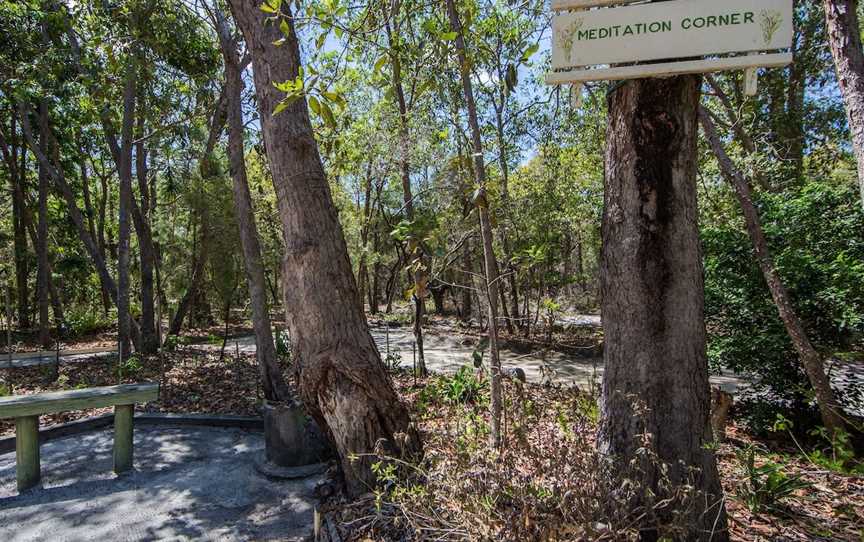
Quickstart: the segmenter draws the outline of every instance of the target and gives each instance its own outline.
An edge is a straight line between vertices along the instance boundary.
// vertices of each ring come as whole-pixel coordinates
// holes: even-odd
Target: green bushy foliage
[[[864,331],[864,220],[855,186],[810,182],[797,193],[761,194],[756,202],[778,271],[787,288],[815,346],[826,353],[855,347]],[[709,332],[709,359],[714,370],[722,367],[757,376],[761,398],[771,399],[789,415],[801,418],[813,413],[808,384],[754,256],[751,242],[740,221],[726,224],[713,223],[702,228],[706,278],[706,320]],[[764,402],[750,411],[754,429],[770,427],[778,411]]]

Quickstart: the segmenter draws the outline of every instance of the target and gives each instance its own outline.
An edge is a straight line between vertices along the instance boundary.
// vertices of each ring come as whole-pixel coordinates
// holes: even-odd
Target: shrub
[[[852,347],[864,330],[864,244],[861,240],[864,221],[856,191],[852,185],[834,186],[821,182],[810,182],[796,194],[760,194],[757,204],[777,269],[788,290],[812,342],[823,352]],[[756,393],[761,403],[750,419],[755,430],[767,430],[778,412],[795,412],[798,416],[798,426],[804,429],[815,420],[810,387],[775,307],[755,258],[749,237],[738,222],[709,224],[702,228],[706,279],[706,320],[709,332],[709,358],[713,369],[726,368],[756,376]]]

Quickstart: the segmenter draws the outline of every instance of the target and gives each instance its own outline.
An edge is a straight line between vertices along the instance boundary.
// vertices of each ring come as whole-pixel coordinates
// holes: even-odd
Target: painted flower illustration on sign
[[[559,38],[559,45],[564,53],[568,62],[572,55],[572,48],[574,37],[584,24],[584,20],[581,18],[575,18],[567,28],[560,33]]]
[[[781,24],[783,19],[782,14],[776,10],[762,10],[760,13],[760,22],[764,41],[766,45],[770,44]]]

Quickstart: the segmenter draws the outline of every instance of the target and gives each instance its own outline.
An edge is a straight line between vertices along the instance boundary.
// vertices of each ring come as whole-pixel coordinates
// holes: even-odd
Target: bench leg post
[[[134,405],[116,405],[114,419],[114,469],[115,473],[120,474],[131,470],[133,465],[133,421]]]
[[[39,482],[41,476],[40,463],[39,436],[38,428],[39,428],[38,416],[27,416],[15,418],[16,432],[16,461],[17,487],[19,492],[36,486]]]

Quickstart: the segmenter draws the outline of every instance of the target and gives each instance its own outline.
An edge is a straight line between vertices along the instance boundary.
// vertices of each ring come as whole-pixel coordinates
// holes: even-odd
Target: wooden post
[[[16,432],[16,459],[17,485],[19,492],[33,487],[38,484],[41,476],[38,424],[39,417],[36,415],[15,418]]]
[[[115,405],[114,432],[114,469],[115,473],[120,474],[132,469],[133,465],[133,423],[134,405],[131,404],[127,405]]]

